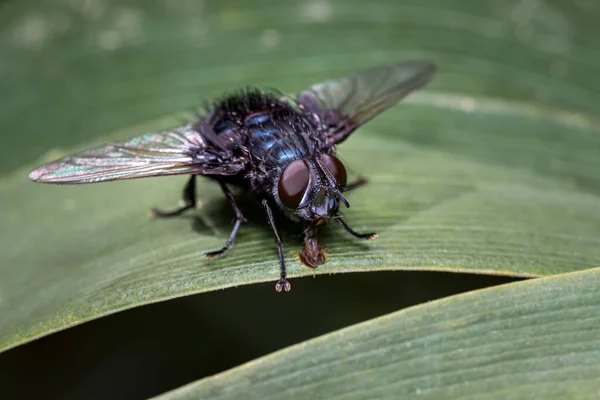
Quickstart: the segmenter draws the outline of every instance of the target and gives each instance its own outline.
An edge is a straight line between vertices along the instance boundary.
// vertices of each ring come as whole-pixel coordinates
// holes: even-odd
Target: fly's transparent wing
[[[31,180],[44,183],[71,184],[80,184],[158,176],[186,174],[209,174],[232,175],[243,169],[244,161],[219,152],[206,143],[202,135],[193,129],[190,124],[173,130],[147,134],[68,156],[40,166],[28,175]]]
[[[415,60],[362,70],[353,75],[325,81],[314,85],[309,89],[298,94],[297,99],[298,104],[306,111],[314,114],[321,125],[325,128],[329,141],[334,144],[342,141],[353,131],[358,127],[396,103],[411,92],[420,88],[429,82],[436,70],[435,65],[429,61]]]

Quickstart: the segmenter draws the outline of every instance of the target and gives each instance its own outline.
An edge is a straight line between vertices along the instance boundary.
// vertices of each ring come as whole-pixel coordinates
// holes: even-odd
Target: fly
[[[304,247],[299,254],[300,261],[312,269],[325,262],[326,258],[317,241],[318,228],[332,219],[354,237],[369,240],[376,238],[378,233],[360,233],[353,230],[339,215],[340,204],[349,208],[344,192],[363,185],[367,179],[348,182],[345,166],[336,156],[335,147],[359,127],[409,94],[428,83],[436,71],[435,65],[427,61],[408,61],[362,70],[352,75],[319,83],[291,98],[276,93],[254,89],[245,89],[219,99],[206,108],[197,121],[175,129],[147,134],[68,156],[41,166],[30,173],[29,178],[36,182],[60,184],[82,184],[167,175],[191,175],[183,191],[183,206],[173,210],[152,209],[151,214],[157,217],[172,217],[194,208],[196,203],[196,176],[200,175],[218,182],[236,217],[231,232],[223,248],[205,253],[208,258],[223,254],[232,245],[245,218],[229,187],[238,186],[253,193],[262,206],[277,243],[280,263],[280,278],[275,286],[277,291],[292,289],[287,280],[283,244],[277,228],[273,209],[278,208],[289,218],[304,224]]]

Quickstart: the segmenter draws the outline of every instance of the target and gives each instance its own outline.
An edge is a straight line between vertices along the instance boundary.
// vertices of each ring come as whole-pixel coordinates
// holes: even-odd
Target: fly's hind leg
[[[241,224],[246,221],[239,207],[236,202],[234,197],[225,183],[219,182],[222,190],[229,202],[235,215],[235,219],[234,221],[232,230],[227,241],[223,247],[215,251],[208,252],[204,253],[204,257],[211,258],[223,254],[234,242]]]
[[[168,211],[154,208],[149,211],[150,216],[163,217],[170,217],[177,216],[190,209],[195,208],[196,202],[196,184],[195,175],[191,175],[191,176],[184,188],[182,197],[183,205],[175,210]]]

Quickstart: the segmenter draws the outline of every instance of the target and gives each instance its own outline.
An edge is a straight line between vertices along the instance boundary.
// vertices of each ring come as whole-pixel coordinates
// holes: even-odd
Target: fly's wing
[[[424,86],[432,77],[436,70],[435,65],[428,61],[408,61],[389,65],[362,70],[354,75],[326,81],[314,85],[309,89],[299,93],[296,100],[301,108],[315,116],[319,123],[324,129],[328,140],[332,145],[341,142],[358,127],[396,103],[411,92]]]
[[[206,142],[202,135],[193,129],[191,125],[167,131],[147,134],[68,156],[40,166],[29,174],[30,179],[37,182],[63,184],[80,184],[158,176],[186,174],[208,174],[231,175],[241,171],[245,165],[244,160],[233,157],[225,152],[217,150]]]

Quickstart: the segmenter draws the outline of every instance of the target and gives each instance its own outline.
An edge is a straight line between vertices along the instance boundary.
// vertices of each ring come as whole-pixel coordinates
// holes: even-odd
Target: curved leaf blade
[[[369,186],[348,195],[351,205],[345,217],[355,228],[379,231],[378,240],[364,244],[351,239],[333,225],[322,231],[322,243],[330,258],[326,264],[311,271],[293,260],[301,245],[300,230],[290,230],[284,238],[291,277],[325,273],[396,269],[442,270],[529,276],[536,276],[584,269],[600,264],[600,198],[564,182],[562,174],[592,174],[600,158],[569,161],[561,172],[530,169],[526,162],[534,156],[538,166],[553,162],[555,154],[535,145],[517,157],[523,144],[516,138],[505,144],[504,130],[491,130],[482,138],[491,118],[499,118],[507,128],[523,129],[522,141],[543,141],[550,125],[563,140],[562,154],[590,151],[600,137],[575,126],[567,132],[550,121],[533,130],[529,117],[507,113],[481,115],[440,108],[429,102],[405,106],[362,129],[341,148],[341,156],[350,167],[371,178]],[[0,182],[0,202],[12,212],[0,216],[3,231],[0,246],[0,294],[0,347],[5,349],[59,329],[129,307],[199,292],[267,280],[277,280],[278,264],[273,237],[260,211],[249,202],[243,203],[252,222],[244,226],[235,246],[226,255],[207,262],[200,253],[220,246],[227,237],[232,215],[218,189],[205,181],[199,186],[200,210],[184,217],[168,220],[151,220],[145,213],[149,207],[174,205],[186,178],[162,178],[71,187],[41,185],[28,182],[24,171]],[[461,127],[447,140],[463,144],[461,152],[454,152],[444,143],[427,142],[427,137],[442,129],[449,120]],[[497,150],[502,142],[509,161],[500,166],[497,151],[486,153],[487,145]],[[410,144],[410,135],[420,133],[421,145]],[[401,119],[407,124],[402,133],[393,129]],[[444,115],[431,127],[431,114]]]
[[[91,138],[172,112],[196,107],[199,100],[248,84],[272,85],[284,90],[300,90],[315,82],[366,67],[401,59],[430,58],[441,68],[430,88],[369,123],[340,147],[349,168],[372,179],[369,186],[348,196],[353,206],[346,214],[355,229],[379,230],[380,239],[365,246],[350,240],[334,229],[327,229],[322,241],[331,258],[316,273],[412,268],[535,276],[587,268],[600,264],[598,245],[599,144],[597,109],[600,90],[597,75],[597,38],[598,24],[584,22],[598,10],[598,5],[569,2],[538,2],[524,11],[520,0],[491,5],[482,1],[465,8],[462,0],[441,0],[411,4],[332,0],[322,16],[314,13],[314,2],[173,2],[105,1],[101,11],[86,3],[4,1],[0,15],[0,96],[1,168],[0,199],[4,211],[0,217],[0,351],[83,321],[137,305],[224,287],[277,278],[277,262],[272,238],[258,210],[253,224],[244,227],[238,242],[226,257],[206,263],[199,253],[222,245],[229,229],[230,215],[217,190],[209,185],[202,186],[202,208],[194,215],[171,221],[150,221],[144,214],[149,207],[174,205],[183,184],[179,179],[162,179],[79,188],[55,188],[27,183],[26,176],[36,156],[56,146],[83,149]],[[300,239],[292,233],[285,236],[292,277],[314,273],[292,261]],[[119,134],[117,138],[174,126],[170,121]],[[432,37],[444,38],[432,48]]]
[[[264,399],[275,398],[298,399],[317,398],[338,399],[391,398],[413,399],[563,399],[568,398],[597,399],[600,384],[600,268],[559,276],[504,285],[452,297],[407,309],[310,340],[157,397],[162,400],[185,399]]]

